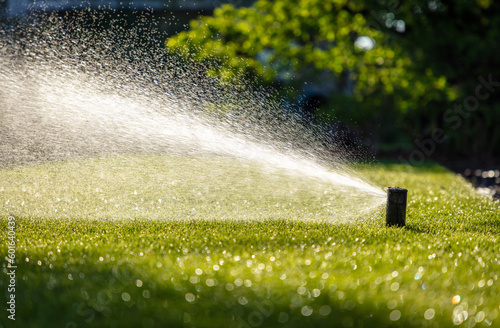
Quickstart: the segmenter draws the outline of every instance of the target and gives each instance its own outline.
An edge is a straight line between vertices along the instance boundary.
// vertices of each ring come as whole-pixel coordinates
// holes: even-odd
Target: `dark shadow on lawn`
[[[130,267],[126,264],[111,266],[105,264],[74,266],[70,268],[60,268],[46,269],[34,263],[23,265],[23,275],[18,284],[17,296],[19,300],[16,323],[21,327],[135,327],[243,327],[288,327],[292,328],[315,327],[386,327],[409,326],[414,323],[416,316],[402,317],[396,322],[389,319],[389,311],[384,304],[380,305],[369,301],[360,304],[355,294],[345,291],[344,296],[341,300],[326,291],[317,298],[306,294],[301,296],[297,292],[281,285],[271,286],[264,283],[257,288],[230,286],[227,281],[220,279],[215,286],[209,287],[203,282],[193,284],[187,275],[180,279],[169,276],[169,267],[163,268],[167,279],[161,276],[156,278],[147,277],[147,269]]]

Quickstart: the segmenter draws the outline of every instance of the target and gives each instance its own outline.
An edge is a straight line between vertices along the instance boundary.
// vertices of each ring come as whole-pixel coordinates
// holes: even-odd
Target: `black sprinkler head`
[[[395,187],[389,187],[387,190],[387,196],[386,219],[386,226],[393,226],[404,227],[405,225],[406,214],[407,198],[407,194],[408,190],[403,188]]]

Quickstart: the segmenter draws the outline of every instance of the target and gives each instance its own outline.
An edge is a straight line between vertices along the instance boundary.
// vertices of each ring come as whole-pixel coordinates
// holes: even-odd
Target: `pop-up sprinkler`
[[[403,188],[395,187],[389,187],[387,191],[386,223],[387,226],[396,226],[401,227],[405,226],[406,211],[407,201],[407,194],[408,190]]]

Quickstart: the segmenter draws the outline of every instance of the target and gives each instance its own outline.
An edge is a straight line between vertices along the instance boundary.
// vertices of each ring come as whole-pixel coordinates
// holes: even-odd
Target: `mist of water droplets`
[[[69,161],[82,158],[119,155],[214,156],[237,159],[249,163],[270,174],[285,174],[310,179],[312,184],[320,182],[339,193],[349,194],[349,198],[362,202],[364,209],[379,205],[384,195],[383,191],[360,178],[349,164],[351,152],[338,140],[325,144],[317,129],[306,126],[294,118],[293,111],[283,109],[282,103],[269,95],[273,92],[238,80],[233,86],[221,87],[218,81],[204,75],[205,66],[184,61],[173,55],[167,55],[158,41],[163,37],[149,24],[141,24],[141,19],[131,25],[116,14],[110,15],[105,28],[100,26],[103,13],[85,11],[64,15],[41,14],[23,23],[3,26],[0,30],[0,136],[0,166],[6,167],[60,160]],[[132,175],[148,168],[140,167]]]

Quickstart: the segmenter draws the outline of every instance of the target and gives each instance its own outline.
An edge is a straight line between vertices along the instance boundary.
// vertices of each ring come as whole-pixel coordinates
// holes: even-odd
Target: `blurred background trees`
[[[258,0],[252,6],[238,8],[227,3],[215,10],[213,16],[202,16],[190,22],[190,29],[168,39],[166,43],[168,51],[181,54],[191,60],[213,64],[208,74],[217,75],[223,83],[234,83],[244,77],[275,86],[277,90],[295,90],[295,95],[287,95],[301,103],[305,115],[324,122],[341,122],[377,152],[382,155],[407,153],[432,139],[433,134],[441,128],[447,139],[435,143],[434,151],[424,151],[429,157],[447,161],[474,158],[483,163],[498,161],[500,154],[500,96],[494,86],[482,87],[482,93],[489,93],[479,99],[475,95],[480,75],[486,80],[499,81],[500,4],[486,0],[470,1],[423,1],[371,0],[363,1],[341,0]]]
[[[0,3],[0,21],[16,13],[22,16],[28,13],[58,15],[64,20],[74,22],[73,14],[85,17],[85,8],[98,9],[105,22],[97,25],[125,30],[141,24],[143,40],[153,40],[146,47],[161,45],[167,36],[166,47],[170,52],[207,65],[207,74],[218,76],[222,85],[239,83],[242,78],[273,88],[280,96],[299,104],[305,121],[319,121],[331,126],[331,130],[348,131],[380,156],[399,157],[410,161],[415,149],[424,155],[413,159],[433,158],[448,164],[477,161],[473,166],[500,165],[500,93],[497,86],[500,79],[500,3],[487,0],[424,1],[420,0],[255,0],[156,0],[112,1],[105,7],[100,0],[71,1],[7,0]],[[76,31],[96,18],[89,14],[89,18],[72,25]],[[161,38],[153,39],[150,26],[160,29]],[[446,137],[444,142],[432,140],[435,133],[442,132]],[[128,37],[124,31],[123,40]]]

